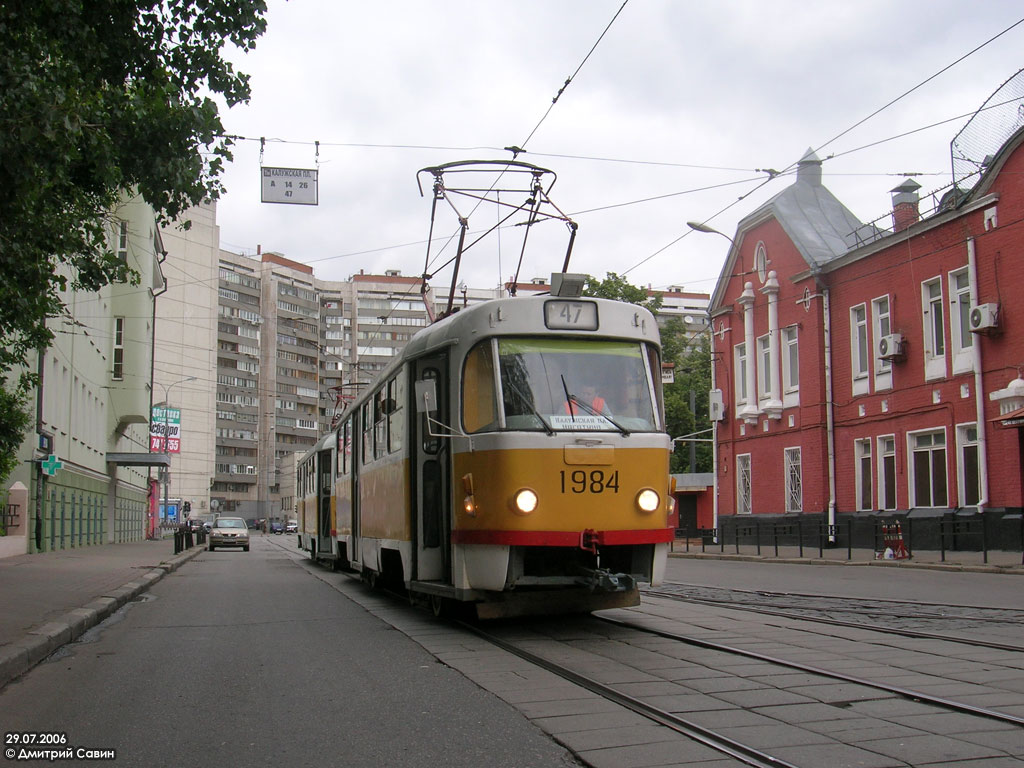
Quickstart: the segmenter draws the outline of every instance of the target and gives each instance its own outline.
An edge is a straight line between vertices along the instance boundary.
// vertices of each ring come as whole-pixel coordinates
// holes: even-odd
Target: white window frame
[[[117,234],[117,259],[124,263],[127,263],[128,251],[128,222],[125,220],[117,220],[118,229]]]
[[[867,511],[872,509],[872,504],[874,499],[872,481],[872,440],[868,438],[854,440],[855,478],[856,493],[855,506],[856,511]]]
[[[932,278],[921,283],[923,349],[925,368],[925,380],[932,380],[946,377],[946,349],[943,290],[943,282],[941,276]]]
[[[735,406],[737,416],[745,405],[746,406],[748,401],[746,367],[749,363],[746,352],[746,342],[734,345],[734,380]]]
[[[940,428],[919,430],[907,433],[907,466],[908,486],[910,506],[916,508],[945,508],[949,506],[949,476],[948,465],[949,457],[948,453],[949,443],[945,427]],[[923,453],[929,453],[929,499],[921,499],[917,498],[917,478],[916,459],[918,455]],[[943,488],[944,498],[938,500],[936,492],[939,488],[932,473],[935,465],[934,458],[930,455],[940,450],[943,456],[942,467],[945,479]],[[928,436],[936,437],[940,434],[942,438],[941,448],[935,444],[929,447],[918,447],[917,443],[918,439]],[[925,500],[929,503],[920,503]]]
[[[769,399],[771,395],[771,371],[772,365],[771,354],[770,335],[766,334],[756,339],[757,357],[757,375],[758,397],[758,401],[765,401]]]
[[[113,337],[111,379],[117,381],[122,381],[124,377],[125,347],[124,341],[125,329],[125,318],[119,316],[113,318],[114,322]]]
[[[871,303],[872,313],[872,327],[875,344],[880,339],[892,333],[891,310],[891,301],[889,295],[874,298]],[[874,387],[876,391],[892,389],[892,361],[874,356]]]
[[[975,335],[969,331],[969,320],[971,305],[971,288],[968,267],[949,272],[950,320],[953,374],[968,373],[973,371],[974,363],[973,347]]]
[[[798,513],[803,511],[802,498],[802,472],[801,447],[790,447],[784,449],[785,502],[786,513]]]
[[[898,494],[896,442],[895,434],[889,434],[876,437],[878,489],[877,504],[879,510],[891,511],[898,508]],[[892,476],[890,481],[886,468],[886,464],[891,464]],[[893,497],[891,504],[886,502],[889,491]]]
[[[751,454],[739,454],[736,458],[736,515],[752,515],[752,467]]]
[[[981,497],[980,457],[980,445],[978,439],[978,427],[976,422],[970,422],[956,425],[957,475],[958,501],[959,507],[975,507]],[[977,487],[974,491],[975,500],[968,500],[967,495],[967,451],[973,449],[974,474],[977,480]]]
[[[864,303],[850,307],[850,338],[851,358],[852,390],[854,395],[867,394],[870,390],[869,368],[872,355],[869,342],[867,322],[867,307]]]
[[[781,333],[782,359],[783,403],[784,407],[793,407],[799,405],[799,368],[798,329],[795,324],[782,329]]]

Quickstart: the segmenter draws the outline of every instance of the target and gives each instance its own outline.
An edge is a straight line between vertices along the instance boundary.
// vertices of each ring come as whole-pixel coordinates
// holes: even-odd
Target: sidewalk
[[[173,538],[163,540],[93,546],[47,553],[19,555],[0,559],[0,687],[41,661],[61,646],[75,639],[203,550],[198,545],[175,556]]]
[[[1021,552],[990,550],[987,554],[987,564],[981,551],[946,551],[944,562],[939,550],[913,550],[909,559],[878,559],[872,549],[822,548],[820,558],[818,547],[804,546],[802,556],[798,546],[779,546],[777,557],[775,546],[762,544],[759,553],[756,544],[741,543],[738,552],[734,543],[720,544],[706,544],[702,547],[700,540],[692,539],[688,543],[685,539],[672,542],[669,556],[717,559],[747,560],[822,565],[901,567],[968,572],[1001,573],[1024,575]]]

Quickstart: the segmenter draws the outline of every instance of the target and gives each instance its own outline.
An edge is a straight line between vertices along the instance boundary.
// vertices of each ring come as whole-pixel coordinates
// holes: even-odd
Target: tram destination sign
[[[302,205],[318,205],[318,171],[314,169],[271,167],[260,168],[261,174],[261,202]]]

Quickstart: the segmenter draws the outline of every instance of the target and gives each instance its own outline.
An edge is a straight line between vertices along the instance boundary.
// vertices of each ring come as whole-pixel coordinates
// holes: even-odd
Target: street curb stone
[[[195,546],[186,552],[176,555],[138,577],[116,589],[108,591],[80,608],[73,609],[54,620],[28,630],[24,638],[0,649],[0,688],[31,669],[47,658],[62,646],[74,641],[88,630],[111,616],[114,612],[203,551],[203,547]]]

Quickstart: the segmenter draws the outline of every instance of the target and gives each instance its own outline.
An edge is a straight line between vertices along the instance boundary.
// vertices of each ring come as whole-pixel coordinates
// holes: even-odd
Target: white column
[[[755,344],[753,307],[755,300],[752,282],[746,282],[742,293],[738,299],[738,303],[742,306],[744,315],[744,336],[747,353],[746,386],[748,395],[746,403],[740,412],[740,417],[750,423],[756,422],[760,412],[758,406],[758,396],[756,370],[757,362],[757,350]]]
[[[778,304],[779,284],[774,270],[768,273],[766,282],[760,291],[767,296],[768,302],[770,374],[767,381],[768,389],[768,399],[764,407],[765,412],[770,418],[781,419],[783,406],[780,395],[780,375],[781,369],[780,346],[780,334],[778,314]]]

